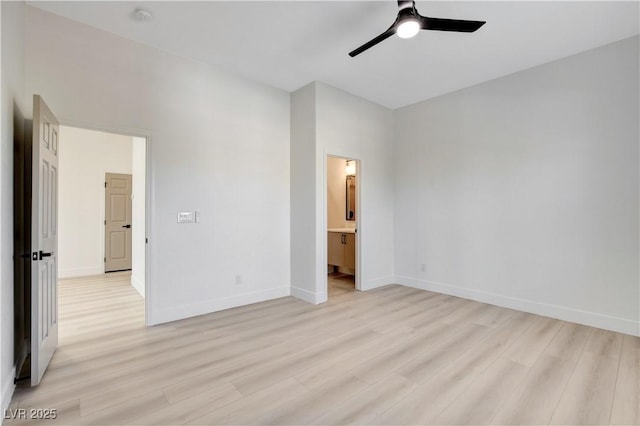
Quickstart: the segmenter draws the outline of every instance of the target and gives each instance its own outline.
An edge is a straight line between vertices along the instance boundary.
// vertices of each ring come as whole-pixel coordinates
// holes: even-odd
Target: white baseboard
[[[396,276],[396,283],[411,287],[450,295],[517,310],[576,323],[636,336],[640,336],[640,323],[631,320],[549,304],[503,295],[448,284],[402,276]]]
[[[327,301],[327,297],[326,293],[315,293],[307,290],[292,286],[291,289],[291,296],[295,297],[302,300],[316,305]]]
[[[292,293],[289,286],[288,286],[240,294],[224,298],[208,300],[196,303],[158,311],[149,310],[148,314],[148,325],[156,325],[215,312],[236,307],[288,296]]]
[[[0,399],[0,405],[1,403],[0,411],[3,415],[0,418],[0,426],[4,417],[5,410],[8,409],[10,403],[15,389],[14,378],[15,380],[15,365],[12,369],[11,374],[9,374],[6,380],[2,385]]]
[[[66,278],[80,277],[98,275],[104,274],[104,267],[85,267],[81,268],[77,268],[59,269],[59,278],[63,279]]]
[[[145,282],[135,275],[131,275],[131,284],[138,293],[144,298],[145,298]]]
[[[361,291],[365,291],[380,287],[387,285],[394,284],[396,283],[395,276],[391,275],[382,277],[368,280],[361,282]]]

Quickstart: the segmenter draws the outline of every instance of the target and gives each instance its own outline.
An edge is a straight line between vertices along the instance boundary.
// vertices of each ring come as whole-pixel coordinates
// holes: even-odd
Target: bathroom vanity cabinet
[[[328,264],[331,265],[355,270],[355,233],[337,232],[330,232],[328,234]]]

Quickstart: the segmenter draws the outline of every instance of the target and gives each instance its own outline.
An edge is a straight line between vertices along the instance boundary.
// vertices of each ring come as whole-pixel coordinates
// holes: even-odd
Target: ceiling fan
[[[390,27],[383,33],[349,53],[349,56],[353,57],[365,51],[386,39],[395,33],[402,38],[409,38],[415,36],[421,29],[426,30],[431,30],[461,32],[474,32],[487,22],[483,21],[477,21],[435,18],[427,17],[420,15],[416,9],[414,0],[398,0],[399,11],[396,19]]]

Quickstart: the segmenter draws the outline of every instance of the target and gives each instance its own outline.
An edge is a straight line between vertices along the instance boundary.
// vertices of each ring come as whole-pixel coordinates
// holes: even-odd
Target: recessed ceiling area
[[[639,3],[634,1],[619,2],[611,1],[596,2],[452,1],[446,2],[416,1],[420,14],[431,17],[488,21],[475,33],[423,31],[409,40],[393,36],[355,58],[348,57],[349,52],[387,29],[397,15],[397,1],[225,1],[109,2],[105,1],[59,2],[28,2],[33,6],[171,53],[215,65],[226,70],[291,92],[313,81],[321,81],[361,97],[391,108],[398,108],[639,34]],[[154,15],[152,20],[140,23],[131,16],[136,8],[146,9]]]

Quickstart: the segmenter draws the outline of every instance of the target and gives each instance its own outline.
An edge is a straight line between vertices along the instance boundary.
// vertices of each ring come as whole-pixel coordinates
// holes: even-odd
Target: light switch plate
[[[178,212],[177,217],[177,222],[180,223],[193,223],[194,221],[194,213],[189,211],[184,211],[186,212]]]

